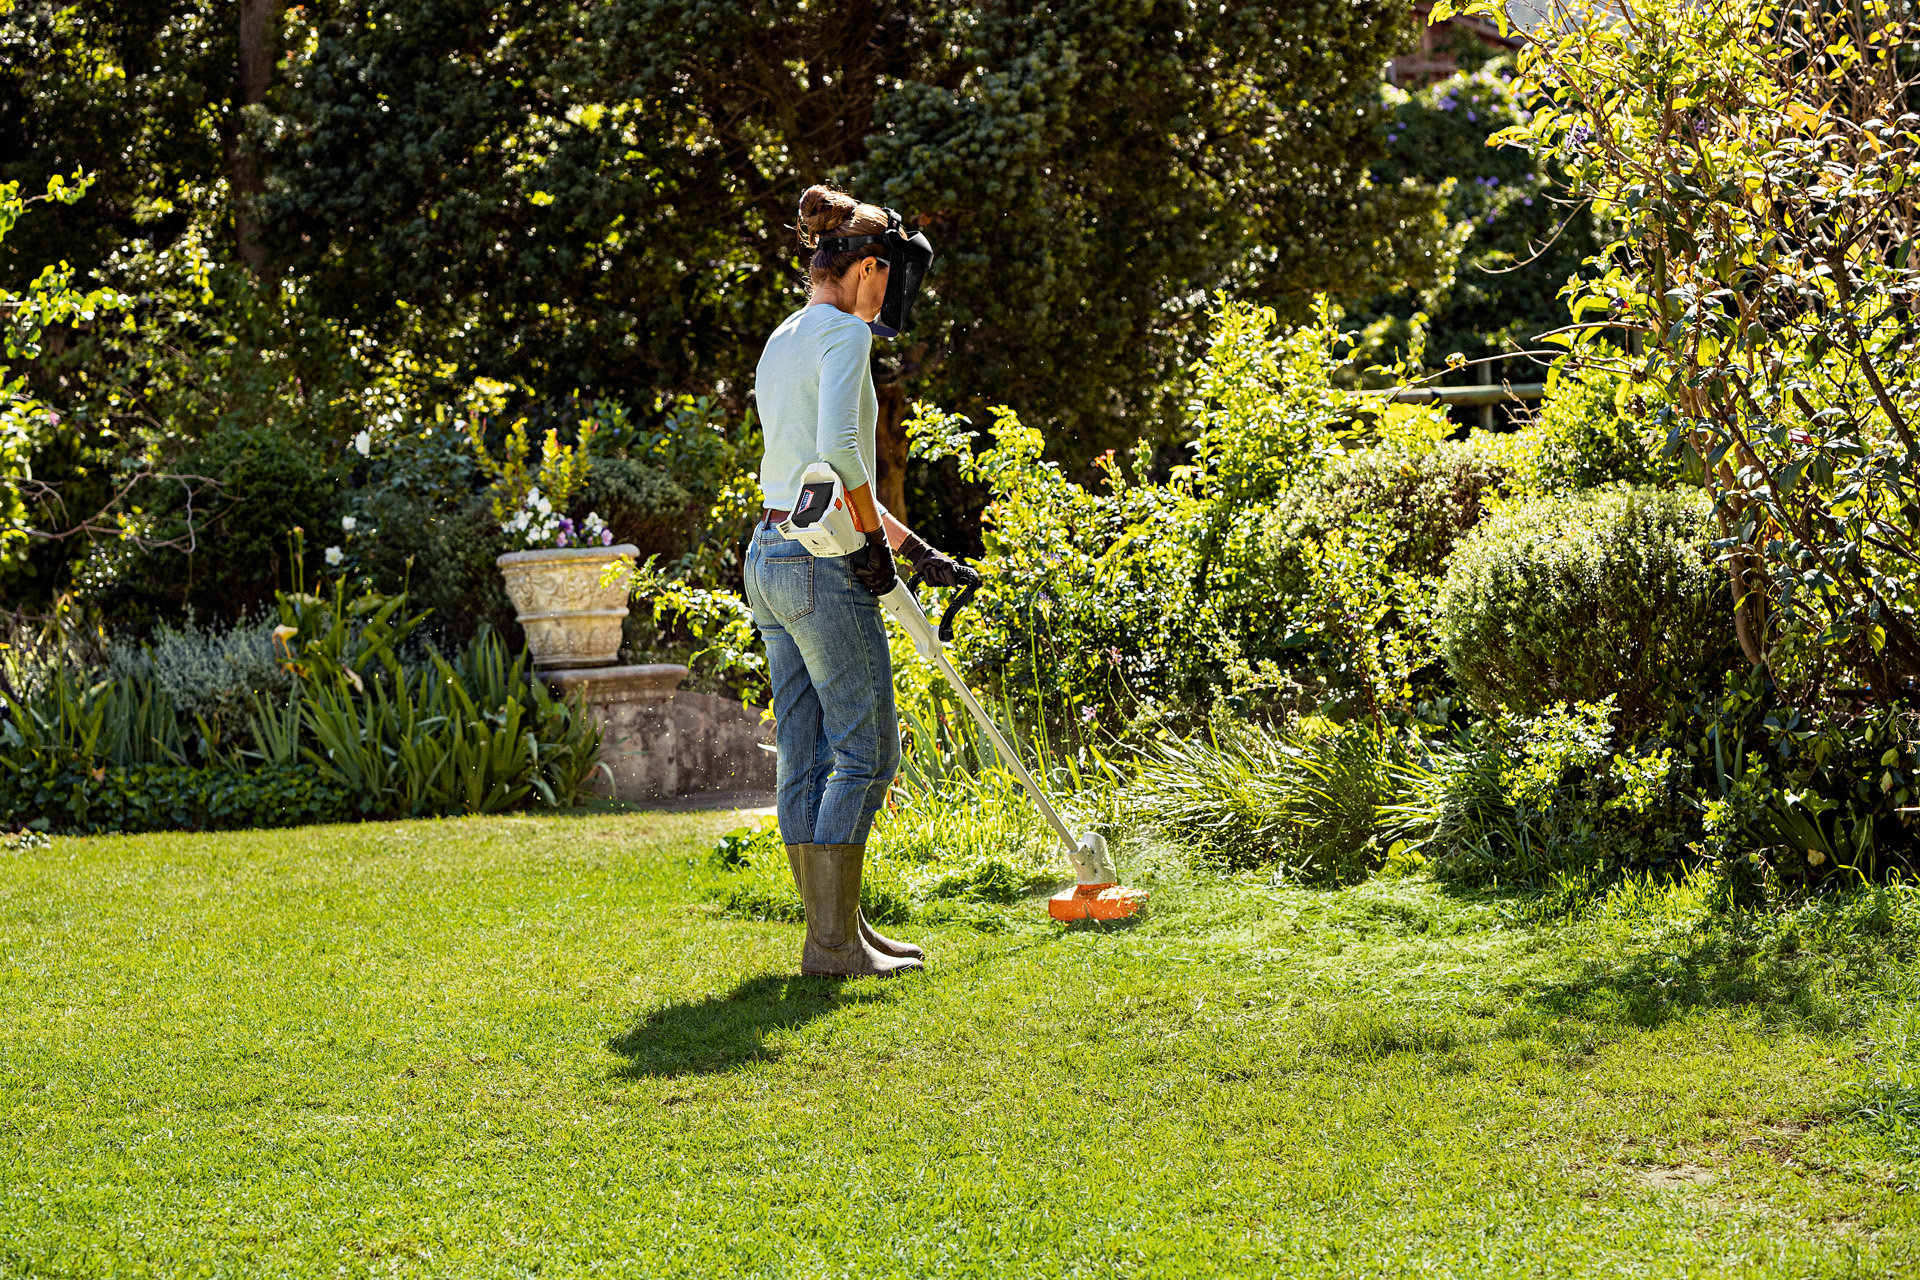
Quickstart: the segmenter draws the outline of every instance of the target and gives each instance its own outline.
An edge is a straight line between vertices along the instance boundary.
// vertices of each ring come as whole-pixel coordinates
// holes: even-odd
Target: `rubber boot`
[[[924,956],[923,949],[916,944],[890,938],[874,929],[861,912],[859,919],[859,928],[863,937],[871,948],[887,956],[919,960]],[[808,845],[785,845],[791,869],[805,901],[804,863],[799,855]]]
[[[882,975],[923,967],[918,959],[887,955],[868,943],[860,931],[860,889],[864,863],[865,845],[811,845],[797,846],[798,881],[806,908],[807,928],[800,971],[807,976],[859,976]]]

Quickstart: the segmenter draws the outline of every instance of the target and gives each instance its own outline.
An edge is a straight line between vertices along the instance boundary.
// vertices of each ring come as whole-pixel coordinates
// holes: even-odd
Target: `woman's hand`
[[[978,585],[981,579],[977,570],[939,551],[917,535],[902,526],[898,549],[915,571],[929,584],[936,587],[954,587],[966,585]]]
[[[866,533],[867,545],[851,553],[849,559],[854,577],[874,596],[884,595],[896,584],[897,576],[892,551],[883,530],[874,527]]]
[[[929,584],[936,587],[956,587],[970,585],[977,586],[981,580],[979,571],[929,546],[920,558],[912,561],[912,567]]]

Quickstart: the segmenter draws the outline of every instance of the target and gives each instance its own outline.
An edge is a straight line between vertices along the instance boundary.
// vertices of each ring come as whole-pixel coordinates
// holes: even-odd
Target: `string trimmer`
[[[907,632],[920,656],[933,664],[948,681],[1064,845],[1069,862],[1076,873],[1077,885],[1051,896],[1048,912],[1054,919],[1067,922],[1084,919],[1113,920],[1133,915],[1148,898],[1148,892],[1120,886],[1104,837],[1095,831],[1075,836],[946,656],[945,648],[953,639],[953,620],[979,589],[977,583],[962,587],[949,602],[937,629],[928,621],[913,591],[916,579],[900,581],[878,600],[887,614]]]

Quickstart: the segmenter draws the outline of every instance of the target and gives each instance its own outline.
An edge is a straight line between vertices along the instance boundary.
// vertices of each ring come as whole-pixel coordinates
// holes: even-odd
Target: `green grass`
[[[793,978],[799,929],[719,915],[708,847],[730,815],[638,815],[476,819],[221,835],[73,839],[0,857],[0,1276],[1067,1276],[1072,1275],[1815,1276],[1912,1274],[1920,1264],[1920,1216],[1914,1204],[1912,1005],[1901,924],[1823,935],[1825,916],[1707,929],[1685,893],[1622,897],[1577,925],[1529,924],[1522,903],[1452,895],[1422,878],[1316,892],[1187,870],[1171,852],[1120,848],[1131,876],[1157,890],[1151,917],[1131,929],[1058,931],[1033,901],[1006,908],[1000,928],[908,927],[932,957],[925,975],[836,985]]]

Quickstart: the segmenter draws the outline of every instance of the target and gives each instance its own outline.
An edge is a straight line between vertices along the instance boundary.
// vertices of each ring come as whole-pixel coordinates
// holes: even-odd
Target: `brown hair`
[[[804,192],[799,202],[797,230],[803,247],[814,250],[809,261],[809,274],[814,284],[830,283],[866,257],[882,256],[882,246],[876,243],[841,252],[828,252],[817,249],[819,239],[883,233],[889,227],[886,213],[877,206],[858,202],[851,195],[824,185],[813,185]]]

